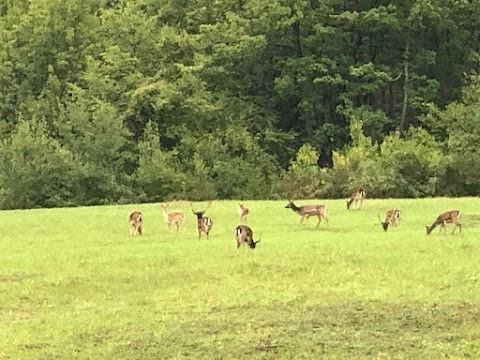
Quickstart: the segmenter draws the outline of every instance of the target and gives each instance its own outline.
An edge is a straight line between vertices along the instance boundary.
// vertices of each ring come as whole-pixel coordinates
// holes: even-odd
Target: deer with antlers
[[[326,206],[321,204],[313,205],[306,205],[298,207],[292,202],[294,201],[289,201],[285,208],[288,208],[295,212],[300,216],[301,216],[301,220],[299,226],[301,226],[305,218],[309,218],[313,216],[317,216],[318,220],[316,227],[320,225],[322,219],[324,219],[328,224],[328,220],[326,212]]]
[[[191,209],[193,213],[193,214],[197,216],[197,224],[198,236],[198,240],[200,240],[202,232],[206,234],[207,240],[209,239],[209,233],[211,230],[213,225],[213,221],[208,217],[203,216],[208,209],[211,205],[211,200],[208,204],[206,209],[201,211],[197,211],[193,210],[192,205],[192,203],[190,203]]]
[[[168,227],[169,231],[171,231],[171,226],[174,224],[177,228],[177,233],[178,231],[182,225],[185,217],[185,213],[176,211],[174,212],[169,212],[167,211],[170,204],[165,205],[161,204],[161,206],[163,210],[163,216],[166,223]]]
[[[238,212],[240,220],[238,221],[242,222],[247,223],[247,217],[249,213],[249,209],[242,203],[239,204]]]
[[[459,210],[450,210],[439,215],[435,221],[430,226],[426,226],[427,235],[429,235],[435,227],[440,226],[440,234],[443,228],[446,235],[446,224],[454,224],[455,226],[452,232],[452,236],[458,226],[460,233],[463,226],[460,221],[461,214]]]
[[[260,242],[261,238],[257,241],[254,241],[253,236],[253,232],[251,228],[246,225],[241,224],[236,227],[234,231],[235,235],[235,239],[237,244],[237,250],[241,246],[247,244],[250,248],[254,249],[256,246],[256,244]]]
[[[388,211],[387,210],[385,220],[386,221],[382,222],[380,217],[381,216],[377,215],[384,231],[387,231],[389,226],[393,227],[397,227],[400,221],[401,215],[401,213],[399,209],[392,209]]]
[[[130,233],[131,235],[135,235],[137,234],[142,235],[143,221],[143,215],[142,213],[138,211],[134,211],[129,215]]]
[[[360,187],[356,187],[352,193],[350,198],[347,202],[347,209],[351,208],[352,203],[354,203],[357,205],[357,209],[361,209],[363,201],[366,196],[366,192]]]

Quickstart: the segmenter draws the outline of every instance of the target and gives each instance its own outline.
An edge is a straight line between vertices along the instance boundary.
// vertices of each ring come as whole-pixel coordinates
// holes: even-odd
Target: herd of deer
[[[234,234],[236,242],[238,248],[243,245],[247,245],[253,249],[260,240],[254,242],[252,229],[247,224],[247,217],[249,214],[249,209],[243,204],[239,204],[238,210],[239,220],[242,224],[238,225],[234,230]],[[320,224],[322,219],[328,223],[328,219],[326,211],[326,206],[321,204],[299,206],[295,205],[293,201],[289,201],[285,208],[290,209],[299,215],[301,218],[299,226],[301,226],[305,218],[318,217],[317,228]],[[462,226],[460,219],[461,213],[457,210],[450,210],[439,215],[436,219],[430,226],[426,226],[427,235],[431,233],[434,228],[438,226],[446,232],[446,224],[455,224],[452,235],[458,226],[460,233]],[[209,240],[209,234],[213,225],[212,219],[204,215],[206,211],[212,205],[210,200],[206,209],[199,211],[193,210],[191,202],[190,205],[192,212],[197,218],[197,223],[198,239],[200,239],[203,232]],[[164,219],[170,232],[172,229],[172,224],[176,226],[177,232],[182,227],[185,217],[185,212],[168,212],[169,204],[165,205],[161,204]],[[400,221],[401,213],[399,209],[394,208],[386,212],[384,221],[378,216],[380,222],[383,229],[387,231],[389,227],[397,227]],[[143,215],[140,211],[134,211],[129,216],[129,222],[131,229],[131,235],[142,235]],[[352,208],[352,204],[356,205],[357,209],[361,209],[363,201],[367,195],[361,187],[356,187],[352,193],[350,198],[346,204],[348,210]]]

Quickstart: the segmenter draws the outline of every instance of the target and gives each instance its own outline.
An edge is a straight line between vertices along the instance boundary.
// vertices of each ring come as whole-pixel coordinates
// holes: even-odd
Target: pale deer
[[[253,236],[253,232],[249,226],[241,224],[236,227],[234,231],[235,235],[235,239],[237,244],[237,249],[242,245],[243,245],[247,244],[250,248],[254,249],[255,248],[257,243],[259,243],[261,239],[257,240],[259,241],[254,241]]]
[[[210,201],[206,209],[202,211],[196,211],[192,209],[193,214],[197,216],[197,224],[198,236],[198,240],[200,240],[202,232],[206,234],[207,240],[209,239],[209,233],[211,230],[213,225],[213,221],[209,217],[205,217],[203,216],[206,211],[210,206],[211,205],[211,201]],[[191,205],[192,208],[192,202],[190,205]]]
[[[440,234],[443,228],[446,235],[446,224],[454,224],[455,226],[452,232],[453,235],[457,227],[459,228],[459,232],[461,232],[462,225],[460,222],[461,213],[457,210],[450,210],[439,215],[432,225],[426,227],[427,236],[429,235],[435,227],[440,226]]]
[[[131,235],[135,235],[137,234],[142,235],[143,218],[143,214],[142,213],[138,211],[134,211],[129,215],[130,233]]]
[[[363,201],[366,196],[366,192],[360,187],[356,187],[352,193],[350,199],[346,201],[347,209],[350,209],[353,202],[354,204],[354,201],[357,206],[357,209],[361,209]]]
[[[384,231],[387,231],[389,226],[393,227],[397,227],[399,224],[401,216],[401,213],[399,209],[394,208],[386,212],[385,220],[386,221],[382,222],[380,217],[381,216],[377,215]]]
[[[240,203],[239,205],[238,212],[240,220],[238,221],[242,222],[247,223],[247,217],[249,213],[249,209],[246,207],[245,207],[243,203]]]
[[[299,226],[301,226],[305,218],[309,218],[313,216],[317,216],[318,220],[316,227],[320,225],[321,220],[324,219],[328,224],[328,220],[326,212],[326,206],[321,204],[313,205],[306,205],[298,207],[291,201],[284,207],[291,209],[295,212],[300,216],[301,216],[301,220]]]
[[[163,210],[163,216],[170,232],[172,224],[176,225],[177,229],[177,233],[178,231],[182,225],[185,217],[185,213],[183,212],[168,212],[167,210],[170,204],[165,205],[161,204],[161,206]]]

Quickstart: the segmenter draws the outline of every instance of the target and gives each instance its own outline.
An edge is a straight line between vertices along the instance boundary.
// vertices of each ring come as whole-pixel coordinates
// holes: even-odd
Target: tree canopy
[[[345,197],[353,186],[362,184],[373,197],[403,197],[479,195],[480,91],[480,2],[462,0],[274,0],[270,1],[252,0],[5,0],[0,5],[0,126],[0,208],[82,205],[185,198],[196,200],[219,198]]]

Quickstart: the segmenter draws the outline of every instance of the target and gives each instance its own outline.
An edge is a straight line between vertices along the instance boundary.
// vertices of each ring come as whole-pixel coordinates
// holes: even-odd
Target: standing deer
[[[392,209],[388,211],[387,210],[385,220],[386,221],[382,222],[380,217],[381,216],[377,215],[382,226],[385,232],[386,231],[387,231],[389,226],[396,227],[398,226],[401,217],[401,213],[399,209]]]
[[[363,201],[366,196],[366,192],[360,187],[356,187],[352,193],[350,199],[346,201],[347,207],[348,210],[349,209],[354,201],[356,205],[357,203],[357,209],[361,209]]]
[[[138,211],[134,211],[129,215],[130,233],[131,235],[135,235],[137,234],[142,235],[143,215],[142,213]]]
[[[259,241],[254,241],[253,236],[253,232],[250,227],[242,224],[236,227],[234,231],[235,235],[235,239],[237,244],[237,249],[242,245],[247,244],[250,248],[254,249],[255,248],[257,243],[259,243],[261,239],[257,240]]]
[[[238,212],[240,220],[238,221],[242,222],[243,221],[246,225],[247,221],[247,217],[249,213],[249,209],[246,207],[245,207],[243,203],[240,203],[239,205]]]
[[[197,216],[197,224],[198,236],[198,240],[200,240],[202,232],[206,234],[207,240],[209,239],[209,233],[213,225],[213,221],[209,217],[205,217],[203,216],[206,211],[210,206],[211,205],[211,201],[210,201],[206,209],[202,211],[196,211],[192,209],[193,214]],[[192,202],[190,205],[191,205],[192,208]]]
[[[163,210],[163,215],[164,219],[167,224],[169,231],[171,231],[171,228],[172,224],[175,224],[177,228],[177,232],[182,225],[185,217],[185,213],[183,212],[168,212],[167,210],[169,206],[169,204],[165,205],[161,204],[161,206]]]
[[[299,226],[301,226],[305,218],[309,218],[313,216],[317,216],[318,220],[316,227],[320,225],[322,218],[328,223],[328,220],[326,212],[326,206],[321,204],[313,205],[306,205],[298,207],[291,201],[284,207],[291,209],[299,215],[301,216],[301,220]]]
[[[445,233],[446,235],[446,224],[452,223],[456,226],[454,228],[452,232],[453,235],[457,227],[459,228],[459,232],[461,232],[462,225],[460,222],[461,213],[457,210],[450,210],[439,215],[432,225],[425,227],[428,236],[436,226],[440,226],[440,234],[443,227]]]

